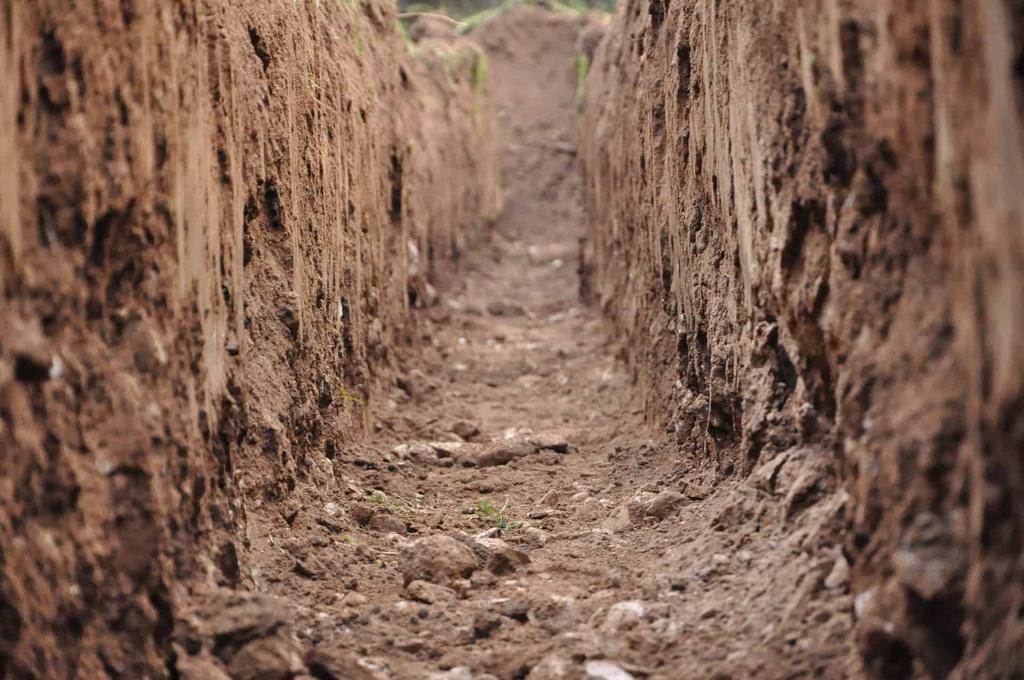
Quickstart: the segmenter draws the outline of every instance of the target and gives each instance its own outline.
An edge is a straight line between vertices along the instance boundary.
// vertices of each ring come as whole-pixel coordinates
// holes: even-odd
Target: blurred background
[[[433,1],[413,0],[398,0],[399,13],[429,12],[445,14],[464,22],[467,30],[498,16],[526,0],[445,0]],[[555,9],[571,9],[579,11],[595,9],[611,12],[614,8],[617,0],[529,0],[530,3]]]

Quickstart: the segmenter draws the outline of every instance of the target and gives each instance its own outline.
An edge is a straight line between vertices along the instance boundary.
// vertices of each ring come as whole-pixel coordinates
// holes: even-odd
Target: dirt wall
[[[1024,239],[1023,14],[1019,3],[939,1],[926,3],[808,0],[768,3],[632,0],[622,3],[587,80],[583,161],[590,236],[583,251],[587,293],[613,315],[633,346],[632,364],[645,390],[648,412],[667,427],[696,459],[723,474],[742,474],[797,447],[810,448],[832,469],[848,493],[845,550],[852,561],[859,643],[868,673],[876,677],[943,676],[1004,677],[1022,672],[1024,569],[1020,551],[1024,528],[1021,407],[1024,399]]]
[[[170,3],[130,0],[80,2],[3,0],[0,4],[0,504],[0,675],[20,677],[161,677],[177,673],[173,627],[192,583],[240,588],[252,582],[245,560],[247,516],[333,484],[332,462],[364,428],[364,414],[377,384],[389,378],[391,348],[409,335],[408,307],[430,300],[429,280],[450,265],[462,241],[497,213],[499,200],[490,108],[478,49],[446,43],[412,57],[398,35],[394,6],[373,0],[310,2],[201,0]]]

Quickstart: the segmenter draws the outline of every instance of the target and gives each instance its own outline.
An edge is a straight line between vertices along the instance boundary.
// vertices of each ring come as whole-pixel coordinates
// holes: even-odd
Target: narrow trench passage
[[[1024,3],[657,0],[446,0],[430,11],[418,0],[0,2],[0,678],[166,678],[170,680],[458,680],[1024,677],[1024,306]]]
[[[255,586],[295,608],[295,630],[317,649],[306,664],[317,677],[418,678],[654,678],[775,676],[785,674],[786,664],[761,648],[774,643],[812,657],[792,662],[806,670],[835,669],[847,655],[848,599],[838,594],[816,605],[813,593],[835,558],[810,551],[839,508],[822,506],[783,531],[778,501],[748,485],[715,484],[714,474],[680,457],[675,447],[645,423],[618,346],[599,310],[583,305],[579,296],[580,189],[576,157],[575,79],[571,66],[577,27],[573,17],[524,7],[477,36],[487,52],[501,129],[506,209],[488,238],[463,255],[463,277],[442,287],[440,305],[421,312],[419,346],[402,357],[403,375],[374,413],[374,435],[364,444],[341,454],[335,470],[353,526],[339,520],[340,504],[325,497],[322,507],[300,507],[250,524]],[[211,615],[233,617],[231,608]]]

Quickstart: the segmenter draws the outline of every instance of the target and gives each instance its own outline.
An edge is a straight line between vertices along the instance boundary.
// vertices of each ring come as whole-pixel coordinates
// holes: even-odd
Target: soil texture
[[[597,310],[584,306],[579,298],[580,180],[575,170],[578,133],[571,111],[577,90],[573,62],[581,18],[522,6],[474,35],[487,52],[501,137],[506,207],[488,240],[472,250],[437,306],[419,312],[418,348],[401,353],[402,368],[388,397],[374,412],[374,435],[362,446],[342,448],[332,464],[337,485],[277,515],[266,514],[250,526],[253,589],[275,598],[316,677],[350,677],[351,667],[372,678],[628,678],[845,676],[853,671],[850,640],[852,602],[845,559],[833,546],[844,508],[814,450],[795,451],[745,481],[724,479],[646,422],[624,359],[627,353]]]

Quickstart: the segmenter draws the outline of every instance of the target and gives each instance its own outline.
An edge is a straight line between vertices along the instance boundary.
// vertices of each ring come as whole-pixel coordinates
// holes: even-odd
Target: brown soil
[[[748,483],[720,483],[713,470],[678,454],[678,446],[646,425],[618,343],[597,311],[582,305],[578,295],[579,181],[575,166],[577,132],[572,110],[576,86],[572,65],[579,18],[521,7],[474,36],[486,49],[504,145],[503,174],[507,205],[488,242],[468,254],[462,277],[443,292],[441,306],[420,313],[420,349],[401,353],[403,371],[385,403],[374,412],[374,435],[364,446],[343,449],[333,463],[338,487],[251,525],[253,586],[295,609],[288,622],[321,665],[362,663],[368,677],[480,677],[519,678],[629,677],[600,674],[602,662],[634,677],[789,677],[793,671],[838,677],[851,672],[848,639],[851,601],[843,574],[824,584],[840,554],[830,547],[842,507],[841,497],[807,493],[826,478],[809,452],[801,452]],[[421,564],[429,537],[450,536],[468,548],[467,569],[453,547]],[[489,546],[479,533],[508,543]]]
[[[586,107],[584,166],[589,231],[585,255],[588,291],[624,332],[647,411],[717,471],[743,475],[766,462],[811,447],[822,465],[834,466],[848,493],[843,548],[853,567],[859,648],[873,677],[1019,677],[1024,671],[1024,592],[1021,405],[1024,401],[1024,318],[1024,243],[1020,239],[1024,202],[1022,7],[1012,2],[877,3],[872,0],[755,3],[641,0],[623,4],[593,64]]]
[[[188,600],[192,581],[241,588],[247,562],[249,517],[329,481],[337,449],[361,436],[375,384],[389,380],[394,348],[409,339],[408,309],[429,297],[428,281],[447,268],[460,241],[485,224],[498,208],[492,109],[475,88],[476,50],[470,45],[440,41],[413,60],[398,36],[394,6],[378,2],[134,2],[130,0],[5,2],[0,5],[0,466],[0,677],[162,677],[176,667],[172,626]]]
[[[753,3],[623,0],[614,20],[522,5],[461,39],[438,17],[421,19],[403,46],[390,2],[197,1],[0,1],[0,625],[0,677],[493,680],[859,677],[1016,677],[1021,671],[1021,384],[1022,200],[1020,10],[1001,1],[880,10],[868,0]],[[585,89],[576,81],[580,55],[592,65]]]

